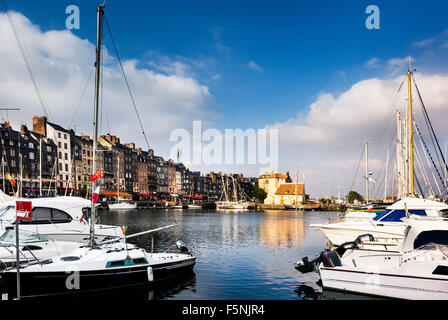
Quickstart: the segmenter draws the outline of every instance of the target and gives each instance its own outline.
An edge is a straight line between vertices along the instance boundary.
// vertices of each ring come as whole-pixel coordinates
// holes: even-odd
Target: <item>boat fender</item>
[[[148,267],[147,270],[148,281],[151,282],[154,280],[153,271],[152,267]]]
[[[359,235],[356,239],[355,242],[358,244],[368,241],[373,241],[375,240],[372,234],[361,234],[363,235]]]
[[[334,250],[340,256],[338,257],[342,257],[347,250],[352,249],[358,249],[358,246],[356,242],[348,242],[341,244],[338,248]]]

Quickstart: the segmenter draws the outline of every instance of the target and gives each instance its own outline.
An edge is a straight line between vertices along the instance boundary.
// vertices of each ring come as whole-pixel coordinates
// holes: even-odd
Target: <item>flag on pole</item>
[[[372,203],[368,203],[367,205],[366,203],[366,206],[368,210],[369,211],[373,211],[373,204]]]
[[[10,183],[15,187],[16,185],[16,183],[12,176],[8,173],[7,176]]]
[[[102,169],[99,170],[99,171],[95,173],[91,176],[90,177],[91,182],[93,182],[97,179],[101,178],[102,176]]]
[[[95,203],[96,204],[99,198],[100,190],[100,183],[98,183],[92,195],[92,199],[93,203]]]
[[[121,225],[121,230],[123,233],[123,235],[125,235],[127,228],[127,226],[123,225],[122,227]]]

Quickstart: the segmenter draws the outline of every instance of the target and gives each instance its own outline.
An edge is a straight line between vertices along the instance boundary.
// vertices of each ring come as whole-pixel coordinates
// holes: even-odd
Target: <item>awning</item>
[[[121,197],[132,197],[132,195],[126,192],[119,192],[119,193],[112,191],[100,191],[101,196],[102,195],[109,196],[117,196],[117,195]]]
[[[137,196],[143,196],[150,197],[151,195],[150,194],[140,193],[136,193]]]

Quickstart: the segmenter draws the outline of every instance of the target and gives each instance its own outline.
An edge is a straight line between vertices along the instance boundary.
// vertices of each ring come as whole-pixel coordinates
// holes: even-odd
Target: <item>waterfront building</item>
[[[19,191],[18,195],[25,196],[39,196],[40,192],[40,182],[39,177],[42,174],[42,194],[49,194],[53,195],[55,191],[54,183],[55,183],[54,177],[57,173],[56,160],[57,148],[53,141],[42,135],[28,130],[26,126],[22,125],[19,132],[12,129],[9,122],[0,123],[0,139],[1,169],[1,186],[5,193],[12,194]],[[16,186],[13,186],[8,180],[8,173],[15,180]],[[40,162],[41,155],[43,161]],[[40,166],[42,169],[42,173],[40,171]],[[53,188],[51,185],[53,181]]]
[[[280,185],[285,183],[287,178],[287,176],[283,174],[279,173],[266,173],[258,177],[258,184],[259,188],[261,188],[266,192],[267,196],[265,200],[264,201],[265,204],[274,204],[275,202],[274,200],[275,194],[277,190]]]
[[[33,131],[34,131],[50,138],[55,142],[58,148],[58,186],[58,192],[64,192],[68,189],[72,189],[73,185],[71,180],[72,172],[72,157],[70,137],[71,137],[71,132],[61,126],[47,121],[45,116],[40,117],[34,116],[33,119]]]
[[[274,198],[274,204],[281,205],[293,205],[302,203],[306,201],[305,186],[303,182],[298,184],[294,183],[284,183],[279,186],[275,193]],[[297,196],[295,195],[297,191]]]
[[[176,168],[174,163],[173,160],[169,160],[166,162],[167,170],[168,188],[168,192],[171,194],[175,194],[177,193],[176,180]]]

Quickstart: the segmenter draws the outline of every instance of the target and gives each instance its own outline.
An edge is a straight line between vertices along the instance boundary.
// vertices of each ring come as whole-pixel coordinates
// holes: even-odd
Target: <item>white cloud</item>
[[[380,66],[379,63],[379,59],[374,57],[374,58],[369,59],[366,63],[366,66],[370,68],[375,68]]]
[[[262,72],[264,71],[263,68],[258,65],[253,61],[250,61],[247,65],[248,68],[254,70],[258,72]]]
[[[142,67],[145,61],[131,60],[124,60],[123,65],[133,93],[150,144],[158,154],[167,155],[170,147],[167,143],[171,130],[180,127],[189,128],[193,120],[210,118],[211,112],[209,108],[215,104],[207,86],[201,84],[191,75],[189,63],[180,59],[163,58],[152,62],[153,70]],[[38,77],[54,122],[67,127],[92,68],[95,57],[95,46],[87,40],[79,38],[68,30],[53,30],[44,32],[20,13],[14,13],[16,23],[22,34]],[[9,106],[20,106],[21,110],[19,114],[9,114],[14,126],[25,123],[31,126],[32,115],[42,115],[43,112],[29,77],[6,15],[0,13],[0,31],[2,42],[0,49],[0,105]],[[107,114],[103,113],[102,133],[108,132],[108,117],[111,123],[110,132],[121,137],[123,142],[135,141],[138,146],[146,147],[124,80],[116,60],[106,52],[103,73],[104,88],[103,97],[103,109]],[[91,126],[93,114],[92,106],[94,82],[92,78],[75,120],[78,130],[88,134],[92,132]]]
[[[425,47],[435,42],[435,39],[433,38],[429,38],[429,39],[422,40],[422,41],[415,42],[411,45],[414,47],[416,47],[420,48]]]
[[[277,128],[279,132],[279,171],[290,171],[298,166],[307,178],[307,191],[316,196],[323,196],[327,191],[328,184],[331,194],[336,195],[338,180],[341,187],[341,193],[345,196],[353,182],[353,177],[359,162],[359,168],[354,188],[361,192],[364,192],[364,183],[361,178],[364,171],[364,159],[359,160],[366,141],[370,143],[370,170],[374,172],[374,178],[379,184],[384,174],[384,163],[387,146],[391,146],[391,155],[394,151],[395,119],[394,110],[399,107],[404,112],[407,105],[406,81],[398,96],[397,91],[405,76],[389,79],[381,79],[375,78],[359,81],[346,91],[338,96],[328,93],[321,93],[305,114],[302,113],[284,122],[272,124],[266,128]],[[448,75],[432,75],[416,74],[415,77],[429,114],[441,142],[448,136],[448,128],[445,124],[448,102]],[[416,122],[424,127],[417,98],[414,92]],[[384,186],[378,185],[376,192],[382,192]]]
[[[415,59],[411,56],[408,57],[400,58],[394,58],[387,60],[387,67],[391,74],[395,75],[403,71],[408,69],[409,63],[411,63],[411,68],[414,61],[415,63]]]

